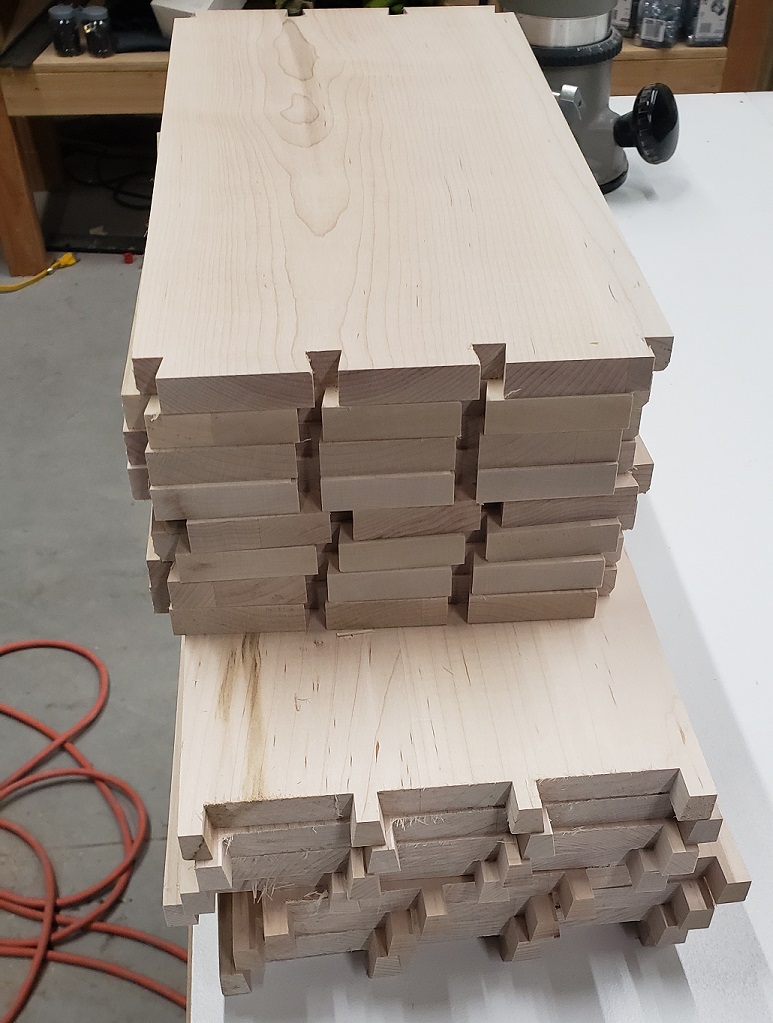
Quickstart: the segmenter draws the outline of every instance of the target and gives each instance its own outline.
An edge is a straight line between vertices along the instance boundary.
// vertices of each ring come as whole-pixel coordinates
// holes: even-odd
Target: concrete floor
[[[104,715],[78,745],[96,765],[135,786],[148,807],[152,832],[148,848],[125,897],[110,919],[185,943],[186,932],[166,929],[161,910],[162,877],[172,751],[178,647],[166,617],[152,615],[144,562],[149,505],[132,501],[125,470],[119,391],[140,271],[139,262],[127,267],[118,256],[84,256],[79,264],[17,294],[0,296],[0,641],[59,637],[89,646],[108,664],[112,692]],[[62,785],[21,798],[1,812],[29,828],[46,846],[57,870],[62,894],[84,888],[108,871],[120,857],[120,842],[111,816],[91,786]],[[67,966],[51,965],[21,1018],[24,1023],[72,1023],[88,1020],[128,1023],[144,1018],[163,1023],[184,1018],[179,1008],[120,980]],[[41,651],[0,659],[0,698],[33,714],[61,730],[88,710],[95,692],[92,668],[68,653]],[[185,967],[165,955],[120,939],[88,937],[69,946],[72,951],[103,956],[185,991]],[[42,892],[37,865],[17,841],[0,833],[0,887],[31,895]],[[39,738],[0,718],[0,775],[5,776],[40,747]],[[0,959],[0,1014],[5,1009],[26,971],[26,963]],[[27,932],[0,913],[0,935]]]

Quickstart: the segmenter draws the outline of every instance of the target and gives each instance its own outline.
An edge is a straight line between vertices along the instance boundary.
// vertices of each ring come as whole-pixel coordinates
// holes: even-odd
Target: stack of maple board
[[[264,961],[335,952],[367,950],[371,974],[393,973],[422,942],[473,936],[498,936],[503,959],[528,957],[569,927],[635,921],[645,944],[681,942],[691,928],[708,926],[716,904],[744,899],[750,882],[716,804],[714,786],[688,717],[678,696],[632,568],[624,556],[615,599],[604,603],[594,620],[371,631],[345,637],[314,628],[304,636],[190,637],[182,640],[164,899],[169,924],[191,924],[218,904],[223,990],[243,991]]]
[[[483,8],[414,9],[397,18],[382,10],[311,11],[290,20],[280,11],[219,12],[180,23],[172,49],[147,246],[124,385],[125,426],[133,493],[153,500],[148,561],[155,609],[169,610],[175,633],[191,634],[303,629],[317,615],[333,630],[446,623],[455,603],[470,622],[589,617],[614,584],[623,528],[632,526],[638,493],[647,489],[652,463],[637,435],[654,370],[668,364],[671,331],[619,233],[514,17]]]

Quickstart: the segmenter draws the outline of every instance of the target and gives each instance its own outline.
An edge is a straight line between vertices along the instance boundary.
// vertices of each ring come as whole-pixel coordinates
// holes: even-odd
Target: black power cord
[[[61,139],[63,165],[70,179],[83,187],[100,187],[109,191],[114,202],[121,207],[139,211],[149,211],[155,170],[155,151],[116,146],[105,143],[66,138]]]

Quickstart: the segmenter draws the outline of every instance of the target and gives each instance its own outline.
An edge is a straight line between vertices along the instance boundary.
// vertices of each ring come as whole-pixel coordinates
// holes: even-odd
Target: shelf
[[[670,49],[659,49],[637,46],[629,40],[625,40],[623,50],[613,63],[612,72],[612,95],[634,95],[644,85],[659,81],[669,86],[676,93],[713,93],[721,91],[727,55],[727,47],[690,47],[680,42]]]
[[[0,83],[9,115],[13,117],[46,116],[81,116],[97,114],[160,114],[162,108],[169,52],[132,53],[116,54],[102,61],[85,54],[69,58],[58,57],[50,45],[37,59],[30,69],[20,70],[11,69],[0,72]]]

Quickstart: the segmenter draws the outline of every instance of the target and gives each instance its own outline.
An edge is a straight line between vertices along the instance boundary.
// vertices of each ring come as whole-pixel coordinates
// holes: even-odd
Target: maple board
[[[122,389],[125,439],[133,495],[153,502],[154,549],[173,564],[171,613],[176,631],[215,632],[259,622],[303,630],[309,621],[381,627],[447,621],[440,596],[471,622],[493,615],[585,616],[615,585],[622,530],[633,526],[638,493],[650,486],[652,463],[636,432],[654,371],[667,365],[671,334],[615,224],[514,16],[480,9],[416,9],[398,18],[382,10],[307,10],[301,19],[279,11],[224,12],[179,23],[172,49],[147,247]],[[212,145],[201,150],[201,124],[212,126]],[[166,589],[154,588],[155,608],[169,604]],[[306,587],[305,616],[298,608],[301,579]],[[164,523],[177,523],[171,540],[162,534]]]
[[[673,790],[676,817],[709,818],[716,802],[710,775],[675,688],[630,564],[622,558],[615,598],[602,601],[593,620],[375,631],[342,638],[318,628],[301,637],[289,635],[186,639],[183,644],[183,727],[188,740],[182,750],[180,816],[174,830],[186,848],[203,842],[202,807],[215,827],[334,819],[348,807],[358,823],[371,823],[381,830],[381,813],[421,813],[488,805],[493,782],[501,795],[513,784],[513,818],[542,822],[542,800],[593,799]]]
[[[138,391],[157,394],[162,415],[268,411],[316,404],[310,359],[322,366],[341,406],[477,400],[482,368],[504,359],[504,396],[617,394],[649,389],[654,359],[646,338],[662,352],[671,334],[620,235],[513,15],[457,8],[411,10],[410,16],[391,18],[385,10],[319,10],[291,19],[282,11],[224,12],[179,22],[172,47],[147,248],[134,323],[132,361]],[[200,245],[201,223],[214,224],[225,244]],[[201,124],[211,126],[213,145],[201,149]],[[186,168],[186,188],[178,188],[179,167]]]
[[[488,935],[499,939],[502,959],[532,958],[548,940],[576,926],[639,921],[641,941],[658,946],[685,940],[689,930],[709,925],[716,905],[745,899],[749,878],[715,802],[712,783],[684,709],[677,696],[635,577],[624,559],[617,601],[604,602],[596,620],[375,631],[355,628],[340,637],[314,629],[302,642],[283,636],[190,638],[183,640],[165,887],[165,911],[170,924],[196,923],[197,913],[213,911],[212,894],[225,906],[223,990],[236,991],[269,961],[367,949],[370,974],[399,973],[402,958],[425,942]]]

